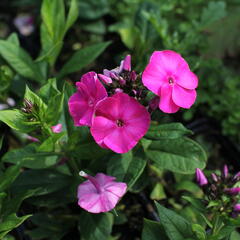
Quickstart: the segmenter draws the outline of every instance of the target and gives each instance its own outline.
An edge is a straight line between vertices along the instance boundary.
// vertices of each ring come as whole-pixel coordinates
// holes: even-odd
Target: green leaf
[[[146,154],[153,162],[155,166],[161,169],[166,169],[171,171],[180,173],[185,174],[190,174],[194,173],[196,168],[202,169],[205,167],[207,158],[205,152],[199,144],[188,138],[184,137],[182,138],[165,140],[157,141],[153,141],[146,152]]]
[[[74,72],[79,71],[84,67],[91,63],[92,62],[109,46],[110,42],[104,42],[102,43],[98,43],[88,47],[83,48],[85,49],[80,49],[79,51],[75,52],[68,62],[64,65],[59,74],[58,78],[61,78],[70,73]]]
[[[144,219],[144,225],[142,235],[142,240],[168,240],[168,238],[166,234],[162,225],[158,222],[153,221],[146,219]]]
[[[192,229],[193,231],[196,235],[199,240],[205,240],[206,238],[206,234],[205,230],[201,225],[197,224],[192,224]]]
[[[4,173],[0,175],[0,192],[2,192],[6,190],[15,180],[20,173],[20,167],[18,166],[10,166],[12,167],[8,167]]]
[[[17,164],[23,167],[26,167],[34,169],[38,169],[47,168],[56,164],[58,159],[58,155],[56,153],[52,152],[42,152],[38,151],[38,146],[37,146],[33,143],[19,149],[15,149],[8,152],[3,156],[2,161],[10,163]],[[52,147],[54,146],[49,146]]]
[[[92,214],[85,212],[84,212],[80,215],[79,224],[80,231],[84,240],[99,240],[108,239],[110,236],[112,230],[113,220],[113,215],[110,213]]]
[[[240,234],[236,231],[235,231],[231,233],[230,240],[239,240],[240,238]]]
[[[19,194],[25,192],[29,190],[33,190],[38,189],[37,193],[35,193],[36,196],[41,195],[42,195],[54,192],[67,186],[72,183],[72,177],[69,176],[58,172],[52,169],[44,169],[42,170],[28,170],[23,172],[16,180],[12,186],[11,189],[13,191],[14,195]]]
[[[122,156],[116,155],[111,158],[109,162],[108,161],[107,172],[108,174],[116,177],[118,181],[121,181],[126,183],[128,187],[128,189],[132,189],[131,188],[140,176],[142,173],[147,163],[145,159],[133,156],[131,150],[130,152],[120,155]]]
[[[188,238],[193,238],[194,236],[193,232],[192,231],[191,224],[185,219],[171,210],[167,209],[159,204],[157,203],[155,203],[157,208],[160,219],[160,221],[164,228],[167,236],[168,236],[170,240],[182,240]]]
[[[45,81],[42,75],[42,74],[38,68],[38,66],[33,62],[31,58],[27,52],[17,45],[13,43],[8,41],[0,40],[0,54],[11,66],[15,71],[21,75],[34,81],[41,82]]]
[[[32,196],[36,193],[38,189],[36,190],[30,190],[14,196],[14,198],[10,199],[5,199],[5,201],[3,203],[3,210],[4,210],[2,214],[5,216],[10,215],[18,211],[19,208],[23,200]]]
[[[150,195],[150,198],[153,200],[158,200],[165,199],[166,197],[166,195],[162,184],[158,183],[154,186],[154,187]]]
[[[191,203],[191,205],[201,212],[205,212],[206,210],[206,208],[203,203],[202,199],[195,198],[188,196],[183,196],[182,198],[190,203]]]
[[[188,134],[192,134],[192,131],[187,129],[180,123],[169,123],[167,124],[155,125],[151,125],[151,126],[147,133],[144,137],[148,139],[155,140],[168,139],[172,139],[179,138],[183,136]]]
[[[17,46],[21,45],[20,44],[19,42],[18,35],[16,33],[12,33],[12,35],[11,33],[7,39],[7,41],[12,43],[16,45]]]
[[[0,111],[0,121],[2,121],[6,124],[13,129],[21,132],[26,133],[33,131],[36,128],[38,124],[34,122],[29,121],[26,115],[21,112],[20,110],[14,109],[16,110],[4,110]]]
[[[13,78],[13,73],[11,69],[7,66],[3,65],[4,66],[0,66],[0,98],[1,96],[1,95],[7,92],[11,84],[11,82]]]
[[[66,22],[65,28],[65,32],[67,32],[69,28],[73,25],[76,20],[77,20],[79,11],[78,8],[78,1],[76,0],[71,0],[70,7]]]
[[[4,136],[4,135],[0,137],[0,150],[1,150],[3,142]]]
[[[0,239],[1,239],[9,232],[13,229],[17,227],[23,223],[24,221],[30,217],[31,217],[31,215],[27,215],[22,217],[17,217],[16,214],[12,214],[3,219],[3,220],[0,224]]]

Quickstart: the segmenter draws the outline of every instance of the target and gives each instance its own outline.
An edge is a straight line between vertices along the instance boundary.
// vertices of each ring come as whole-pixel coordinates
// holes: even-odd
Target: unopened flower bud
[[[233,211],[240,212],[240,203],[236,204],[235,204],[233,209],[235,210]]]
[[[228,166],[226,165],[224,165],[222,173],[222,175],[224,179],[228,178]]]
[[[196,178],[197,182],[200,186],[204,186],[204,185],[208,184],[208,181],[201,169],[197,168],[196,171]]]
[[[99,79],[104,83],[108,85],[112,83],[112,79],[111,78],[106,76],[102,74],[98,74]]]
[[[131,81],[135,81],[137,79],[137,75],[135,71],[132,71],[130,74],[130,79]]]
[[[115,93],[119,93],[124,91],[123,90],[119,88],[116,88],[115,91]]]
[[[214,182],[218,182],[219,179],[218,178],[216,174],[214,173],[212,173],[211,176]]]
[[[127,55],[124,60],[123,63],[123,70],[127,71],[131,71],[131,55]]]
[[[61,133],[62,131],[62,123],[61,125],[60,123],[56,125],[51,127],[53,133]]]
[[[240,180],[240,172],[238,172],[233,178],[233,180],[237,182],[238,181]]]
[[[158,108],[160,99],[158,96],[156,96],[152,98],[149,103],[149,106],[152,110],[156,110]]]
[[[238,195],[240,192],[240,187],[235,187],[237,188],[228,188],[224,190],[227,194],[232,195]]]

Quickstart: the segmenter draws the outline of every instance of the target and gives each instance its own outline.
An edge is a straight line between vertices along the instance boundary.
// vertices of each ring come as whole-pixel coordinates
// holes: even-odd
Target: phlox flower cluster
[[[122,61],[119,67],[111,70],[104,69],[102,74],[98,74],[94,72],[89,72],[83,75],[80,81],[76,83],[76,87],[77,91],[69,98],[69,111],[73,119],[75,126],[89,126],[92,135],[97,144],[103,148],[109,149],[117,153],[125,153],[131,150],[146,133],[150,125],[150,111],[155,110],[158,106],[161,111],[168,113],[176,113],[180,108],[190,108],[196,100],[196,88],[198,84],[198,78],[190,69],[186,61],[178,53],[168,50],[163,51],[155,51],[152,55],[149,63],[143,72],[142,76],[134,71],[131,66],[131,56],[129,55]],[[147,94],[148,90],[157,95],[146,105],[142,105]]]

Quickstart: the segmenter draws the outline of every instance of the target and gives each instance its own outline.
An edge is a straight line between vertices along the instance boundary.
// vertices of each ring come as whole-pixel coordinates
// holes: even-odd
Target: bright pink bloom
[[[97,77],[97,74],[94,72],[88,72],[82,76],[81,81],[76,83],[77,89],[77,93],[73,94],[70,98],[68,103],[69,107],[69,111],[74,121],[75,126],[80,126],[84,125],[91,126],[93,116],[95,107],[98,102],[108,96],[105,88],[104,87],[100,82]]]
[[[56,125],[51,127],[53,133],[58,133],[62,132],[62,123],[61,125],[60,123]]]
[[[178,111],[180,107],[189,109],[192,106],[196,99],[196,93],[195,89],[198,84],[198,79],[196,75],[191,71],[186,61],[182,58],[180,54],[170,50],[163,51],[155,51],[152,55],[149,63],[143,73],[142,78],[143,84],[150,90],[160,97],[159,107],[163,112],[168,113],[174,113]]]
[[[125,153],[132,149],[143,136],[144,136],[148,129],[150,124],[150,116],[145,107],[141,105],[138,101],[124,93],[117,93],[110,97],[103,100],[96,106],[96,110],[95,115],[91,129],[91,133],[95,140],[100,146],[111,149],[113,151],[119,153]]]
[[[131,70],[131,55],[127,55],[124,60],[123,59],[122,66],[123,70],[128,71],[130,72]]]
[[[88,179],[88,180],[79,185],[78,190],[78,205],[87,211],[93,213],[97,213],[106,212],[112,210],[116,205],[121,197],[126,193],[127,187],[126,183],[120,182],[116,182],[114,177],[106,175],[102,173],[99,173],[94,177],[91,176],[82,171],[80,171],[79,175]]]

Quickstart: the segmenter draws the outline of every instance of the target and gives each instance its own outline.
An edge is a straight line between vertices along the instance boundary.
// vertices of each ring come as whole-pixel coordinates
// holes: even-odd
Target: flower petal
[[[160,110],[161,110],[166,113],[174,113],[178,111],[179,110],[179,106],[178,106],[173,102],[172,97],[172,86],[168,85],[170,84],[166,84],[162,86],[160,92],[160,101],[159,106]]]
[[[125,194],[127,189],[127,185],[125,183],[121,182],[112,182],[108,183],[105,187],[105,190],[112,193],[113,194],[114,194],[120,198],[121,197]]]
[[[173,87],[172,96],[173,101],[176,105],[181,107],[183,108],[187,108],[187,109],[191,107],[195,101],[197,95],[195,90],[191,90],[183,88],[177,84],[176,83]]]
[[[197,88],[198,84],[198,79],[196,75],[188,69],[184,68],[179,68],[176,75],[176,83],[182,87],[186,88],[187,89],[193,89]]]

